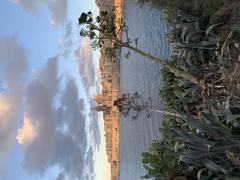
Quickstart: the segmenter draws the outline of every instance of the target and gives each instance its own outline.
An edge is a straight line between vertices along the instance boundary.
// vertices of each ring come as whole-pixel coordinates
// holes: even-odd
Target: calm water
[[[161,137],[158,129],[161,124],[161,116],[158,114],[151,114],[150,119],[147,119],[145,114],[141,114],[137,120],[132,121],[131,118],[121,118],[121,132],[120,173],[120,180],[139,180],[144,174],[144,170],[141,163],[141,152],[146,151],[153,140]],[[165,23],[163,13],[146,6],[141,9],[135,2],[134,0],[125,0],[124,15],[125,22],[128,24],[130,30],[129,35],[133,39],[139,37],[139,47],[153,54],[162,58],[167,58],[170,54],[170,48],[167,42],[166,35],[168,31],[168,27]],[[153,107],[161,107],[158,95],[161,85],[160,66],[147,60],[136,54],[132,54],[129,60],[125,60],[126,49],[123,49],[121,53],[121,60],[120,69],[121,79],[121,89],[123,93],[132,93],[137,92],[145,98],[151,97],[153,100]]]

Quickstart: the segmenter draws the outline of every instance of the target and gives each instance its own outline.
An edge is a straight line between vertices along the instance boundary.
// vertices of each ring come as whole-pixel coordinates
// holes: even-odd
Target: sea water
[[[120,180],[138,180],[146,173],[141,163],[141,153],[148,150],[149,147],[153,140],[157,140],[161,138],[161,134],[159,132],[159,128],[161,125],[162,116],[156,113],[151,113],[150,119],[146,117],[146,113],[141,113],[136,120],[132,120],[130,116],[126,118],[121,116],[120,149]],[[167,40],[167,34],[169,30],[168,26],[164,19],[164,13],[149,6],[143,6],[142,8],[133,0],[124,0],[124,20],[129,27],[129,36],[134,43],[134,38],[138,38],[138,48],[150,53],[155,56],[166,59],[170,56],[170,46]],[[161,66],[139,55],[132,52],[129,59],[126,59],[127,49],[122,49],[120,60],[120,84],[122,93],[128,93],[132,94],[137,91],[146,101],[150,96],[153,101],[153,107],[160,109],[162,108],[159,96],[159,91],[162,85],[160,70],[161,72]]]

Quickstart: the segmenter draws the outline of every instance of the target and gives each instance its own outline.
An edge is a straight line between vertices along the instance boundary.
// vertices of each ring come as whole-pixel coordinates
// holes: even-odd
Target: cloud
[[[51,25],[53,25],[53,27],[55,27],[59,24],[62,24],[66,21],[67,17],[67,9],[68,5],[67,0],[48,0],[48,6],[51,12],[52,12],[52,16]]]
[[[58,69],[57,65],[58,59],[58,55],[56,57],[49,59],[46,67],[39,71],[35,80],[31,81],[27,87],[26,94],[26,107],[25,112],[27,116],[24,126],[19,130],[17,138],[19,143],[23,145],[25,152],[23,166],[28,172],[44,175],[47,170],[52,167],[57,166],[62,170],[56,178],[58,180],[64,179],[64,177],[69,177],[69,179],[81,179],[84,173],[83,170],[84,159],[87,146],[87,139],[85,129],[85,116],[83,111],[84,107],[83,100],[79,98],[77,86],[72,78],[68,77],[65,88],[61,92],[59,87],[61,80],[58,76]],[[35,129],[36,134],[34,136],[30,133],[31,129]]]
[[[2,117],[6,115],[11,109],[12,108],[10,103],[6,97],[4,95],[0,94],[0,117]],[[0,119],[0,120],[3,124],[4,122],[3,123],[4,119]]]
[[[1,39],[0,37],[0,62],[2,67],[3,73],[3,80],[14,93],[19,93],[20,89],[22,89],[22,84],[24,76],[24,74],[27,68],[27,58],[25,53],[25,49],[20,45],[18,44],[16,35],[12,37],[7,39]]]
[[[61,121],[65,122],[65,126],[66,124],[69,131],[69,132],[75,141],[79,144],[81,144],[81,146],[86,147],[87,143],[86,139],[85,124],[85,116],[83,112],[84,108],[84,103],[83,99],[79,99],[78,94],[78,90],[75,84],[73,79],[69,78],[68,77],[68,81],[66,85],[65,89],[62,94],[61,100],[61,104],[62,104],[61,108],[63,112],[61,115],[62,117]]]
[[[65,176],[64,172],[60,172],[56,179],[57,180],[65,180]]]
[[[91,122],[90,125],[91,138],[94,146],[99,150],[100,149],[101,141],[100,131],[98,123],[98,116],[96,112],[91,112],[90,115]],[[91,106],[93,107],[97,106],[95,105]]]
[[[68,38],[71,36],[72,32],[72,23],[70,22],[69,21],[65,28],[65,37]]]
[[[41,174],[43,174],[49,166],[48,159],[50,158],[51,142],[54,135],[54,110],[52,106],[54,102],[54,98],[57,94],[59,83],[59,79],[57,76],[57,63],[58,57],[55,57],[48,60],[46,67],[39,71],[38,77],[33,81],[29,84],[26,90],[26,101],[25,105],[26,109],[25,110],[31,120],[33,124],[38,124],[38,128],[37,130],[39,135],[29,144],[25,150],[26,151],[25,156],[24,167],[28,170],[34,172],[38,172]],[[18,133],[18,138],[20,135]]]
[[[84,169],[86,173],[84,174],[83,179],[86,180],[91,180],[95,179],[94,161],[93,158],[94,152],[92,147],[90,148],[89,148],[86,154],[86,157],[84,165],[85,169]]]
[[[72,44],[72,23],[70,22],[68,22],[65,27],[65,34],[59,37],[58,39],[58,43],[59,47],[60,47],[64,49],[63,56],[64,57],[68,57],[69,54],[71,50]]]
[[[75,57],[79,65],[78,66],[79,74],[80,74],[85,87],[87,91],[88,93],[90,89],[90,88],[95,85],[96,77],[95,77],[96,75],[93,60],[93,53],[90,45],[90,41],[88,40],[84,40],[82,44],[82,46],[75,50]]]
[[[31,0],[9,0],[10,2],[20,5],[23,9],[28,11],[33,12],[37,11],[46,1],[47,3],[47,0],[39,0],[35,1]]]
[[[4,91],[0,91],[0,150],[1,148],[0,155],[0,162],[3,162],[2,159],[6,158],[9,151],[14,142],[14,136],[16,132],[19,115],[22,105],[22,98],[24,83],[25,79],[24,78],[25,72],[27,68],[27,58],[25,54],[25,50],[17,41],[16,35],[12,37],[7,39],[0,38],[0,65],[1,63],[0,72],[0,82],[4,85],[0,85],[5,87]]]
[[[89,179],[95,179],[95,175],[94,164],[93,166],[94,162],[93,157],[94,152],[92,148],[90,148],[87,153],[87,159],[86,157],[87,166],[89,174],[88,175]]]
[[[3,94],[0,94],[0,136],[1,143],[0,144],[1,151],[0,152],[0,159],[2,159],[8,152],[10,148],[12,141],[12,137],[16,127],[17,119],[16,112],[12,112],[12,110],[16,111],[15,102],[16,104],[15,100],[8,96]]]
[[[60,36],[58,39],[58,46],[62,48],[64,48],[65,44],[65,37],[64,36]]]
[[[30,120],[27,114],[25,114],[24,119],[24,126],[20,129],[18,131],[17,139],[18,143],[22,145],[26,148],[31,144],[38,134],[38,128],[36,124],[33,124],[33,121]]]
[[[67,19],[67,13],[68,5],[67,0],[8,0],[11,2],[18,5],[25,10],[30,12],[35,13],[44,5],[47,5],[52,14],[51,24],[54,28],[55,27],[60,24],[63,24]]]

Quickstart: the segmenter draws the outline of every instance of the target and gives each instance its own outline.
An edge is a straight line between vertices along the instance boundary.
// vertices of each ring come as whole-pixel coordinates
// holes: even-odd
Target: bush
[[[199,15],[200,16],[208,19],[217,9],[223,5],[224,0],[139,0],[140,5],[143,5],[149,3],[154,7],[162,9],[165,9],[167,14],[167,18],[170,22],[177,16],[177,12],[179,9],[187,11],[195,15]]]
[[[142,161],[148,173],[145,178],[155,177],[157,179],[176,179],[180,177],[187,179],[212,179],[216,178],[220,179],[235,178],[240,178],[240,147],[239,149],[240,141],[240,134],[239,132],[240,128],[234,123],[238,122],[239,115],[233,115],[230,111],[226,111],[223,115],[216,115],[210,111],[202,114],[201,118],[195,119],[184,113],[178,112],[182,116],[181,121],[166,125],[161,131],[163,132],[164,136],[163,140],[153,143],[148,153],[146,152],[142,154],[143,158]],[[231,121],[228,121],[230,117]]]
[[[174,74],[170,72],[165,68],[162,68],[161,73],[161,77],[163,82],[163,86],[160,91],[159,95],[162,102],[166,111],[171,111],[173,107],[174,108],[178,107],[178,111],[179,110],[190,113],[194,113],[196,110],[197,106],[201,101],[198,91],[198,87],[194,84],[189,81],[183,80],[176,78]],[[171,64],[177,66],[178,61],[177,57],[173,57],[170,61]]]
[[[155,177],[158,180],[174,180],[178,179],[185,180],[192,178],[194,179],[194,175],[193,170],[191,167],[183,165],[179,165],[178,162],[178,158],[174,156],[172,143],[170,142],[165,139],[165,140],[161,141],[157,141],[153,142],[152,146],[150,147],[149,152],[144,152],[140,155],[142,155],[142,162],[144,166],[148,173],[144,176],[141,178],[151,178]]]

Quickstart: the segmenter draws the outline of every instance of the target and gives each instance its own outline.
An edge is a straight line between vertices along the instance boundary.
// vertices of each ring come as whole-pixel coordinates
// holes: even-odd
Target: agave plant
[[[192,83],[186,80],[170,76],[166,73],[170,78],[166,79],[166,81],[172,81],[172,85],[165,85],[160,93],[161,97],[168,105],[177,107],[181,110],[188,112],[189,107],[194,107],[191,109],[201,111],[206,109],[206,102],[213,101],[214,98],[221,103],[227,100],[228,94],[234,94],[236,97],[234,101],[232,97],[231,103],[239,105],[239,95],[237,85],[232,83],[234,80],[239,79],[240,75],[238,72],[239,63],[236,59],[230,58],[229,54],[234,54],[234,52],[230,50],[230,43],[222,43],[217,34],[219,28],[222,24],[205,25],[203,19],[197,16],[192,15],[184,11],[180,10],[172,27],[172,31],[169,35],[169,39],[172,44],[175,53],[172,59],[177,62],[173,65],[195,76],[202,77],[207,85],[206,91],[202,91]],[[227,38],[225,41],[229,42]],[[166,99],[169,95],[170,98]]]
[[[195,167],[198,171],[198,178],[210,176],[213,177],[240,177],[240,134],[236,134],[237,127],[230,127],[222,123],[226,121],[227,116],[221,117],[216,116],[211,112],[207,113],[203,113],[201,120],[197,120],[181,112],[182,119],[187,125],[188,129],[177,126],[173,126],[166,130],[166,131],[174,136],[177,140],[176,142],[178,145],[174,152],[175,156],[179,158],[179,161],[184,163]],[[232,120],[240,117],[235,115]]]
[[[141,154],[142,158],[142,162],[144,167],[147,172],[147,174],[141,178],[153,178],[153,177],[157,180],[186,180],[190,178],[194,178],[194,175],[192,167],[187,166],[183,165],[179,165],[177,157],[174,156],[173,147],[169,141],[164,141],[164,140],[159,142],[157,141],[153,142],[151,147],[149,148],[149,152],[144,152]]]
[[[219,114],[214,113],[210,110],[207,112],[202,113],[201,118],[196,119],[186,114],[187,113],[177,112],[182,118],[175,118],[174,121],[168,119],[163,121],[163,127],[161,131],[164,137],[160,142],[155,141],[150,148],[148,152],[142,153],[142,162],[148,173],[143,177],[146,178],[154,177],[157,179],[161,179],[165,180],[170,179],[177,179],[177,177],[183,179],[226,179],[230,178],[240,179],[240,130],[238,121],[240,117],[240,114],[233,114],[228,102],[225,105],[223,113]]]
[[[180,52],[184,52],[185,55],[187,55],[189,51],[193,51],[192,53],[194,53],[193,49],[199,50],[194,52],[198,52],[200,50],[216,50],[218,47],[219,42],[219,38],[214,34],[214,30],[217,26],[219,24],[211,25],[208,27],[205,25],[203,19],[197,16],[192,15],[184,11],[178,9],[178,13],[173,25],[172,26],[172,30],[170,34],[169,39],[172,44],[173,48],[179,51]]]

